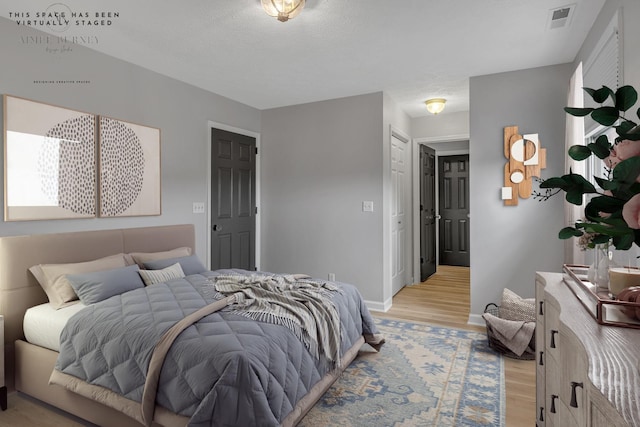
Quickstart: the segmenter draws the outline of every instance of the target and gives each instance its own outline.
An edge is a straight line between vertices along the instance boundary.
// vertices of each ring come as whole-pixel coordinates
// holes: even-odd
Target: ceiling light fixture
[[[262,7],[269,16],[276,17],[280,22],[285,22],[297,16],[302,10],[305,4],[305,0],[261,0]]]
[[[427,110],[431,113],[435,115],[436,115],[443,111],[444,107],[445,107],[446,99],[442,98],[434,98],[426,101],[425,102]]]

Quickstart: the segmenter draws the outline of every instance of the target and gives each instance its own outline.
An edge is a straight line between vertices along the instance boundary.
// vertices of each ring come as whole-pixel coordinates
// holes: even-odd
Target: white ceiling
[[[88,45],[94,49],[260,109],[265,109],[385,90],[411,117],[427,115],[423,101],[434,96],[448,99],[444,113],[469,110],[469,77],[569,62],[573,60],[605,0],[308,0],[305,9],[295,19],[282,23],[264,13],[258,0],[105,0],[88,2],[84,0],[64,0],[62,5],[75,12],[117,12],[109,26],[78,26],[73,23],[60,35],[97,35],[99,43]],[[58,0],[0,0],[0,15],[9,18],[9,12],[42,12]],[[573,18],[567,28],[548,29],[550,10],[574,4]]]

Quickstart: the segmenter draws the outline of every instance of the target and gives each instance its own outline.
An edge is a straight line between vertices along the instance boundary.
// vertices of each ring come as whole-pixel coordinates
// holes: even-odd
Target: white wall
[[[326,279],[333,272],[338,280],[356,285],[366,301],[383,303],[383,204],[383,93],[364,95],[273,109],[263,110],[261,135],[262,187],[262,269],[274,272],[299,272]],[[362,204],[365,200],[374,202],[374,213],[362,212]]]
[[[162,215],[142,217],[18,222],[0,222],[1,236],[84,230],[120,228],[181,223],[194,223],[196,228],[196,250],[204,262],[206,254],[207,232],[206,215],[192,215],[192,202],[208,202],[207,185],[207,159],[208,129],[207,124],[209,120],[256,132],[260,132],[260,114],[258,110],[150,71],[79,46],[73,46],[72,51],[59,54],[47,53],[43,44],[23,44],[21,35],[40,35],[44,34],[28,27],[18,26],[14,22],[0,17],[0,53],[3,59],[0,75],[0,93],[22,97],[42,102],[117,118],[161,129],[162,181]],[[90,80],[89,84],[49,84],[33,83],[39,80]]]
[[[564,152],[565,115],[563,108],[566,104],[568,83],[573,70],[571,64],[560,65],[484,76],[472,77],[470,81],[470,208],[472,213],[471,234],[471,306],[472,320],[478,321],[486,303],[499,302],[503,288],[507,287],[524,297],[534,297],[534,271],[561,271],[563,260],[563,243],[556,235],[563,226],[562,197],[556,197],[546,202],[540,202],[533,199],[520,199],[518,206],[504,206],[500,196],[506,159],[503,153],[503,127],[517,125],[521,133],[538,133],[542,147],[547,149],[547,167],[541,172],[544,178],[563,174]]]

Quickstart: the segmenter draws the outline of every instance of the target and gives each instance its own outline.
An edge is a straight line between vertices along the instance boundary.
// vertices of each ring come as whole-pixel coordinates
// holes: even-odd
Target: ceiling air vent
[[[549,10],[548,27],[550,29],[555,29],[567,27],[571,24],[571,22],[576,5],[572,4],[562,7]]]

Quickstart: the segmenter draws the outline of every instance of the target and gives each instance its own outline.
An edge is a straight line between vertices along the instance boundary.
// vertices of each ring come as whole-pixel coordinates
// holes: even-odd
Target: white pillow
[[[139,270],[140,275],[147,286],[158,283],[163,283],[167,281],[172,279],[186,277],[179,263],[174,264],[161,270]]]
[[[525,299],[507,288],[506,287],[503,291],[502,299],[499,312],[501,318],[508,320],[531,322],[536,322],[535,305],[535,298],[529,298]]]

